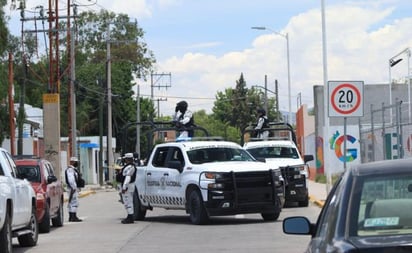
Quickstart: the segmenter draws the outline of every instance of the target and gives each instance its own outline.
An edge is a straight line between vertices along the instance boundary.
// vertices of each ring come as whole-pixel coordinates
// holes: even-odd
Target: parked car
[[[36,215],[36,197],[32,186],[28,181],[18,178],[18,174],[16,171],[16,165],[9,152],[4,149],[0,148],[0,252],[9,253],[13,251],[12,238],[16,237],[21,247],[36,246],[38,239],[38,225]]]
[[[283,220],[283,231],[288,234],[312,235],[312,237],[306,252],[412,252],[412,159],[400,159],[362,164],[346,170],[336,183],[330,192],[319,216],[316,224],[311,223],[306,217],[288,217]]]
[[[64,213],[63,205],[64,201],[64,191],[62,183],[55,175],[53,165],[48,161],[41,158],[22,158],[16,157],[15,162],[16,160],[17,170],[20,177],[25,178],[32,183],[31,184],[36,194],[36,200],[37,210],[36,214],[39,225],[39,231],[43,233],[48,233],[50,230],[50,219],[53,226],[58,227],[63,226],[64,220],[63,212]]]

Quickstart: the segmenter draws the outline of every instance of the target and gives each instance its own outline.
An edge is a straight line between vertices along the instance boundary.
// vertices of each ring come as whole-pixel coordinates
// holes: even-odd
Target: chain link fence
[[[362,163],[374,161],[396,159],[412,157],[412,128],[411,105],[398,100],[397,100],[391,105],[387,105],[383,104],[379,107],[371,105],[369,109],[365,107],[364,113],[364,117],[359,119],[360,153]]]

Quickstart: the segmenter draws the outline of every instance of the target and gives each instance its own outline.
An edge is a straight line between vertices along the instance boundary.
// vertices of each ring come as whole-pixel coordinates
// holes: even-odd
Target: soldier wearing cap
[[[120,222],[124,224],[129,224],[134,223],[134,215],[133,196],[135,188],[134,184],[136,177],[136,168],[134,162],[134,158],[133,153],[126,153],[124,156],[125,165],[120,172],[122,176],[120,180],[121,182],[121,191],[123,203],[125,208],[127,212],[127,217]]]
[[[71,157],[70,160],[70,164],[65,171],[65,176],[66,182],[68,189],[69,198],[68,202],[69,222],[81,222],[82,220],[77,217],[77,209],[79,205],[78,196],[80,189],[78,184],[80,176],[80,175],[77,168],[79,164],[78,159],[77,157]]]

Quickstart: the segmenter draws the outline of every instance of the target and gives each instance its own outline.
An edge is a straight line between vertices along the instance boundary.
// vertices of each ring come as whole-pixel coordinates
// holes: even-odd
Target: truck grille
[[[239,204],[246,203],[251,204],[265,202],[275,202],[276,200],[275,182],[280,179],[272,174],[274,173],[270,170],[271,171],[251,172],[232,172],[227,174],[224,178],[216,182],[225,184],[225,191],[232,192],[235,203]]]

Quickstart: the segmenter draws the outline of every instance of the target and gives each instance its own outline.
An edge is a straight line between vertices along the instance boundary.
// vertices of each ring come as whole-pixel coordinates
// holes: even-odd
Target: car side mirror
[[[48,176],[47,180],[47,184],[50,184],[57,181],[57,177],[53,175],[49,175],[51,176]]]
[[[183,167],[181,162],[179,161],[170,161],[167,163],[167,167],[171,168],[176,169],[180,172],[184,171],[183,170]]]
[[[283,232],[287,234],[307,235],[311,234],[311,224],[309,220],[305,217],[297,216],[293,217],[288,217],[283,220]]]
[[[313,155],[304,155],[304,162],[306,163],[310,161],[314,160],[314,159]]]

